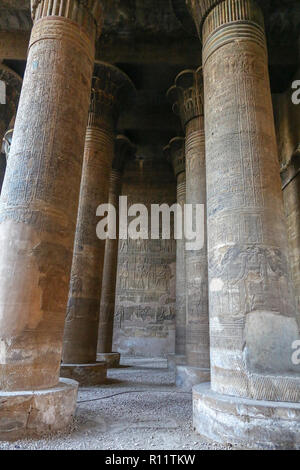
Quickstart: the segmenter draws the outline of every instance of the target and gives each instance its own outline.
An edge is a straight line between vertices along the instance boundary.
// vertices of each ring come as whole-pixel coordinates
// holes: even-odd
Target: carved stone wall
[[[114,349],[126,355],[147,356],[164,356],[170,353],[174,353],[175,343],[175,267],[176,245],[175,240],[152,240],[120,240],[118,266],[115,319]],[[122,194],[128,196],[128,205],[139,203],[145,204],[148,208],[150,217],[150,205],[166,203],[170,205],[176,202],[176,183],[170,166],[162,159],[136,160],[130,163],[125,170]]]
[[[284,206],[288,233],[289,249],[289,261],[291,269],[294,286],[298,312],[300,318],[300,209],[299,205],[300,191],[300,177],[299,173],[300,159],[300,105],[293,104],[292,97],[293,90],[290,86],[285,93],[274,95],[273,100],[279,156],[281,170]],[[293,79],[300,80],[300,68]]]

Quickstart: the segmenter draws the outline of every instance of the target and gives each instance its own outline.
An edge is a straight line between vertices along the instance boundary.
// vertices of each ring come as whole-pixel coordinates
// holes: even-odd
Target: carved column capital
[[[243,0],[239,2],[235,0],[172,0],[174,11],[177,17],[184,27],[188,28],[193,31],[188,15],[189,13],[195,24],[200,39],[202,39],[202,28],[205,21],[213,10],[218,6],[218,12],[216,9],[211,22],[217,22],[224,19],[226,22],[243,20],[253,13],[251,6],[251,4],[258,6],[265,12],[267,12],[270,4],[269,0]]]
[[[202,67],[201,67],[196,70],[185,70],[178,74],[175,80],[175,84],[167,91],[167,96],[172,105],[173,112],[180,116],[184,128],[188,123],[188,122],[197,117],[204,115],[204,98]]]
[[[88,126],[92,126],[104,120],[112,121],[110,125],[115,126],[119,115],[120,108],[129,104],[134,100],[136,91],[132,82],[128,76],[118,68],[106,63],[96,63],[94,74],[92,81],[91,101]]]
[[[91,30],[95,25],[97,37],[101,32],[103,24],[103,9],[102,0],[31,0],[31,10],[32,18],[34,23],[38,20],[45,17],[53,17],[57,16],[69,19],[75,22],[84,29]]]
[[[120,172],[121,173],[123,172],[125,164],[130,160],[134,159],[136,152],[136,147],[126,136],[122,135],[118,135],[115,140],[115,156],[112,165],[112,169]]]
[[[169,143],[163,150],[166,158],[168,162],[172,165],[176,179],[180,174],[185,172],[185,138],[181,137],[176,137],[171,139]]]

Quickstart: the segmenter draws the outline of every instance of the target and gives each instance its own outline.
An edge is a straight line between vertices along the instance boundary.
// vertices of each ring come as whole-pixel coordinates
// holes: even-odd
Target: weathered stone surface
[[[11,121],[16,114],[20,96],[22,84],[22,78],[10,68],[6,65],[0,62],[0,81],[4,82],[6,87],[5,94],[5,104],[0,104],[0,150],[2,146],[2,140],[6,132],[10,126]],[[1,190],[1,182],[0,184],[0,192]]]
[[[113,349],[125,355],[138,355],[152,357],[164,356],[174,351],[175,327],[175,254],[176,247],[174,240],[120,240],[119,249],[116,299],[114,343]],[[151,204],[159,204],[163,202],[171,206],[176,200],[176,188],[171,168],[164,158],[160,147],[159,158],[139,159],[129,162],[124,172],[122,194],[128,196],[128,205],[139,203],[145,204],[150,214]]]
[[[258,8],[249,10],[247,3],[237,4],[235,0],[172,0],[173,5],[178,18],[181,20],[183,24],[189,27],[193,32],[194,30],[190,22],[187,17],[187,10],[194,20],[200,39],[202,39],[202,28],[208,16],[213,16],[209,14],[214,10],[222,9],[225,15],[231,15],[232,13],[236,16],[236,20],[243,20],[245,15],[251,14],[253,20],[256,20],[260,13]],[[255,0],[255,4],[260,6],[267,13],[269,10],[270,0]],[[293,0],[286,0],[290,7],[293,5]],[[214,22],[217,18],[213,18]]]
[[[180,355],[173,353],[174,354],[169,354],[167,355],[168,365],[168,369],[172,370],[172,371],[176,372],[176,365],[181,365],[185,364],[186,360],[186,359],[185,355]],[[175,380],[175,377],[174,378]]]
[[[180,356],[182,362],[182,356],[185,356],[186,348],[186,278],[185,255],[185,240],[183,236],[181,239],[176,240],[176,312],[175,323],[176,327],[175,338],[175,354]],[[180,137],[172,139],[167,147],[165,147],[164,152],[168,161],[172,164],[177,184],[177,204],[181,205],[182,215],[184,212],[184,205],[186,201],[185,151],[185,139]]]
[[[78,24],[62,16],[48,17],[46,13],[33,27],[25,76],[16,120],[13,140],[0,202],[0,390],[29,390],[53,387],[58,383],[64,322],[76,220],[84,140],[89,102],[90,89],[94,57],[94,45],[95,29],[91,28],[88,36]]]
[[[6,168],[6,163],[8,159],[10,151],[12,140],[15,122],[15,116],[14,116],[11,121],[7,131],[5,133],[2,143],[2,148],[0,154],[0,193],[1,195],[2,186],[5,174]]]
[[[300,315],[300,211],[299,203],[300,193],[300,178],[299,173],[300,151],[300,106],[292,102],[292,95],[295,90],[290,86],[285,93],[273,96],[277,141],[278,145],[283,193],[284,206],[287,224],[289,245],[289,261],[292,273],[299,317]],[[300,79],[300,70],[298,70],[292,81]]]
[[[105,243],[105,253],[101,293],[100,314],[99,323],[97,353],[112,353],[113,329],[114,323],[115,303],[115,299],[117,276],[118,250],[119,214],[119,196],[121,195],[122,181],[122,174],[127,161],[134,157],[136,149],[126,136],[118,135],[115,141],[115,151],[110,178],[109,196],[108,201],[115,208],[117,217],[116,232],[117,236],[116,239],[107,239]]]
[[[180,364],[180,361],[177,361],[176,367],[176,371],[175,380],[176,386],[184,388],[191,390],[194,385],[199,383],[206,382],[210,380],[210,368],[203,368],[195,367],[188,365]]]
[[[292,343],[299,338],[299,329],[296,321],[294,304],[288,273],[287,233],[285,227],[276,143],[267,65],[267,55],[262,18],[259,14],[256,24],[252,20],[258,15],[252,1],[248,0],[244,21],[235,22],[235,16],[225,19],[220,7],[208,17],[203,30],[205,47],[203,52],[205,91],[205,115],[207,163],[209,264],[212,385],[213,390],[223,393],[260,399],[297,401],[299,395],[298,368],[292,362]],[[221,28],[214,30],[215,24],[210,18],[214,13]],[[273,388],[272,374],[279,374],[277,387]],[[229,30],[233,40],[228,41],[225,36]],[[213,44],[218,37],[218,48]]]
[[[64,379],[60,379],[58,384],[55,387],[38,391],[30,391],[8,392],[0,391],[0,440],[14,440],[31,437],[41,437],[41,435],[50,433],[64,429],[71,423],[75,414],[77,397],[78,383],[72,380]]]
[[[96,214],[98,205],[108,203],[109,181],[114,153],[115,128],[120,106],[134,93],[134,87],[127,75],[115,67],[105,63],[97,65],[93,80],[90,112],[86,136],[84,157],[76,232],[67,313],[64,336],[63,361],[66,364],[80,363],[85,364],[96,362],[97,342],[102,280],[105,248],[105,240],[99,240],[95,229],[99,220]]]
[[[299,323],[300,325],[300,203],[299,205],[300,197],[300,143],[292,157],[288,165],[283,169],[281,173],[283,188],[283,193],[284,207],[286,216],[287,224],[289,247],[289,262],[291,267],[292,275],[295,291],[297,309],[298,313]]]
[[[99,362],[84,364],[62,364],[60,370],[60,375],[68,379],[71,379],[79,383],[79,385],[83,387],[95,386],[105,384],[107,375],[107,363],[103,361]]]
[[[120,363],[120,353],[114,352],[110,352],[112,353],[97,353],[97,360],[99,361],[103,361],[107,364],[107,368],[115,368],[119,367]]]
[[[190,70],[183,71],[176,77],[174,86],[169,89],[168,96],[173,105],[173,111],[180,116],[186,134],[185,143],[186,177],[186,204],[203,204],[206,208],[206,188],[205,145],[203,106],[203,88],[202,69],[196,71]],[[185,254],[186,268],[186,366],[197,367],[204,372],[198,375],[206,377],[210,367],[209,348],[208,293],[207,257],[206,226],[204,226],[204,244],[201,250],[186,250]],[[182,383],[183,377],[177,382]],[[195,377],[194,372],[189,375]]]
[[[275,401],[259,401],[225,395],[212,391],[209,383],[203,383],[193,387],[193,426],[199,434],[216,442],[235,445],[243,448],[271,450],[300,450],[300,404]]]

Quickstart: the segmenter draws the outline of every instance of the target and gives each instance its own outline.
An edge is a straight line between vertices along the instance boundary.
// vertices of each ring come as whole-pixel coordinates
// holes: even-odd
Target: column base
[[[103,361],[107,363],[107,368],[118,368],[120,364],[120,353],[116,352],[112,352],[110,353],[97,353],[97,360],[100,361],[104,362]]]
[[[203,382],[206,382],[210,380],[210,369],[199,368],[186,365],[176,365],[176,376],[175,378],[176,386],[185,388],[192,389],[193,386]]]
[[[107,370],[107,366],[106,362],[95,362],[97,363],[85,364],[61,364],[60,372],[62,377],[64,377],[75,380],[79,383],[79,386],[94,386],[103,384],[106,382]]]
[[[72,423],[76,408],[78,383],[72,380],[61,378],[57,386],[49,389],[26,391],[6,392],[0,391],[0,440],[13,440],[36,437],[58,431],[62,430]]]
[[[210,388],[210,383],[203,383],[193,388],[193,425],[196,431],[203,436],[219,443],[236,445],[243,448],[274,450],[300,450],[300,403],[261,401],[224,395],[213,392]]]
[[[184,355],[170,354],[167,356],[168,364],[168,369],[172,371],[175,371],[176,369],[176,365],[184,365],[186,361],[186,357]]]

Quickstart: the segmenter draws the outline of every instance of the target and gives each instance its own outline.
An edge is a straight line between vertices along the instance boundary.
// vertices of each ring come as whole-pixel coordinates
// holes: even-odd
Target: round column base
[[[13,440],[36,437],[58,431],[62,430],[72,423],[76,408],[78,383],[72,380],[61,378],[57,386],[49,389],[25,391],[15,391],[8,392],[0,391],[0,440]]]
[[[200,383],[210,381],[210,369],[201,368],[185,365],[176,365],[176,376],[175,378],[176,386],[185,388],[190,389],[195,385]]]
[[[79,386],[94,386],[103,384],[106,382],[107,370],[107,366],[106,362],[95,362],[97,363],[85,364],[61,364],[60,372],[62,377],[64,377],[75,380],[79,383]]]
[[[274,450],[280,450],[300,449],[300,403],[261,401],[219,394],[214,392],[210,388],[210,383],[203,383],[193,388],[193,426],[198,433],[211,440],[221,443],[236,445],[243,448]]]
[[[112,352],[110,353],[97,353],[97,360],[99,361],[103,361],[107,363],[107,368],[118,368],[120,365],[120,353],[116,352]]]

